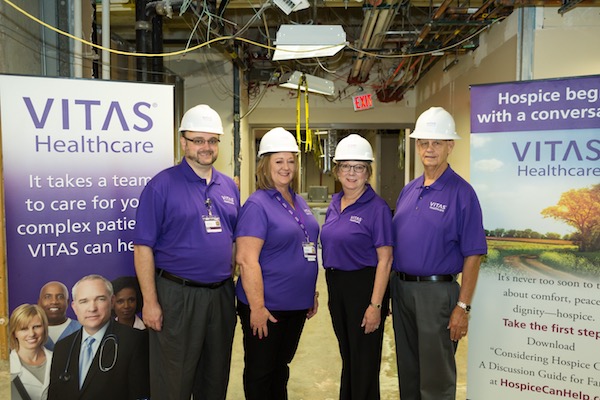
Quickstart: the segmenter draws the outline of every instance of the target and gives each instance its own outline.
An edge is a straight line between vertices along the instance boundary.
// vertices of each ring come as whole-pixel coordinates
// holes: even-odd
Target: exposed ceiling
[[[244,72],[250,89],[260,83],[274,83],[274,78],[287,71],[296,70],[334,80],[338,91],[353,86],[369,87],[382,102],[399,101],[433,65],[442,61],[446,70],[460,61],[460,56],[479,47],[479,33],[512,13],[516,7],[549,5],[562,8],[558,12],[565,12],[578,5],[600,5],[600,1],[555,0],[549,1],[472,0],[419,1],[399,0],[331,1],[315,0],[305,9],[287,14],[274,3],[281,1],[296,3],[301,0],[266,0],[262,3],[255,0],[156,1],[138,0],[138,16],[145,8],[145,18],[149,23],[136,23],[136,5],[134,0],[112,0],[111,5],[111,34],[134,46],[136,42],[136,25],[138,29],[137,50],[162,53],[165,49],[181,49],[223,36],[240,38],[244,40],[231,39],[215,42]],[[342,25],[346,33],[347,47],[333,57],[275,62],[271,57],[277,30],[283,24],[326,25]],[[140,47],[140,33],[146,28],[147,40],[151,41],[152,25],[155,31],[162,30],[162,36],[155,36],[154,46],[147,43]],[[97,12],[101,13],[101,6],[97,5]]]

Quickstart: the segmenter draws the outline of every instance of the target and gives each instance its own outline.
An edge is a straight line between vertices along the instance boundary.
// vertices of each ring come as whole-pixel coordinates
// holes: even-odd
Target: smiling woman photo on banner
[[[24,304],[16,308],[12,313],[9,320],[10,360],[11,388],[11,400],[46,400],[48,395],[48,388],[50,381],[50,368],[52,360],[52,352],[43,347],[48,337],[48,321],[42,308],[36,305]]]

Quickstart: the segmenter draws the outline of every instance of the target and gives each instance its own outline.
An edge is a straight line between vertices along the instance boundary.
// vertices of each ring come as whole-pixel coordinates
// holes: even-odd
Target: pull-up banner
[[[544,400],[559,399],[600,400],[600,76],[584,77],[477,86],[471,87],[471,181],[479,196],[484,214],[484,225],[488,234],[489,254],[482,268],[473,303],[473,310],[469,333],[468,398],[472,400]]]
[[[173,165],[174,126],[173,121],[173,87],[167,85],[0,75],[0,103],[9,297],[10,310],[23,303],[36,303],[41,285],[51,280],[61,281],[70,287],[83,276],[93,273],[101,274],[110,279],[123,275],[133,275],[132,237],[139,194],[149,179],[162,169]]]

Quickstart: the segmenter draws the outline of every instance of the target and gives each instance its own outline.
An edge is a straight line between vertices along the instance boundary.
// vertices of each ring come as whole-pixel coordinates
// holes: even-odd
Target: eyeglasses
[[[345,173],[349,172],[351,169],[356,173],[362,173],[366,171],[367,166],[363,164],[359,164],[353,165],[347,164],[343,163],[345,164],[340,164],[339,167],[340,171],[344,172]]]
[[[435,150],[439,149],[444,145],[447,140],[417,140],[417,144],[420,148],[424,150],[428,149],[430,145]]]
[[[188,141],[193,143],[194,145],[201,146],[207,143],[211,146],[216,146],[220,141],[220,140],[216,138],[212,138],[208,140],[206,140],[203,138],[195,138],[191,139],[184,136],[182,136],[184,139]]]

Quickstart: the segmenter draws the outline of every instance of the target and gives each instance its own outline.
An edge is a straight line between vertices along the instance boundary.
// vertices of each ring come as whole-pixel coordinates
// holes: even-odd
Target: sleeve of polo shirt
[[[384,246],[393,246],[392,216],[390,208],[383,202],[378,205],[374,214],[374,223],[372,226],[372,238],[374,247],[377,248]]]
[[[248,199],[242,207],[237,222],[235,233],[235,238],[246,236],[256,237],[266,241],[268,228],[268,217],[263,207],[256,203]]]
[[[145,245],[153,248],[158,238],[164,218],[164,198],[157,192],[153,186],[147,185],[141,193],[138,207],[136,213],[136,223],[133,244]]]
[[[397,199],[395,207],[395,210],[398,210],[399,208],[400,202],[402,198],[405,193],[406,189],[408,185],[406,185],[401,191]],[[409,184],[410,186],[410,183]]]
[[[472,188],[471,189],[466,199],[465,205],[462,210],[463,218],[461,230],[461,237],[460,244],[461,252],[464,257],[475,255],[487,254],[487,244],[482,219],[482,210],[476,194]]]

